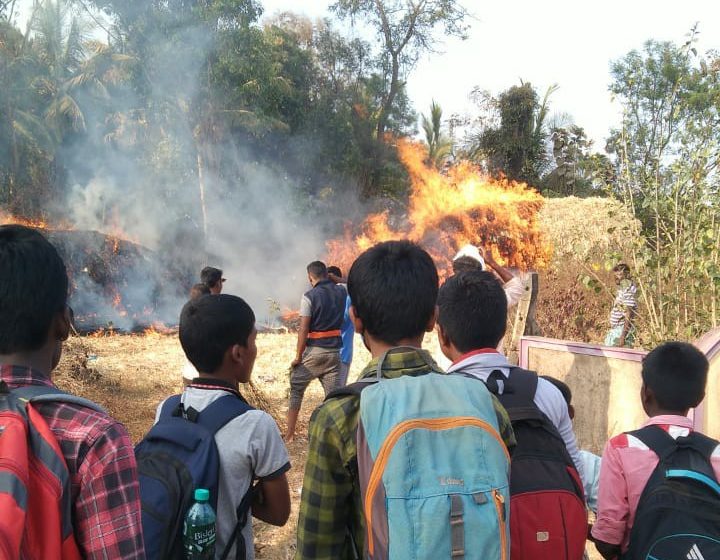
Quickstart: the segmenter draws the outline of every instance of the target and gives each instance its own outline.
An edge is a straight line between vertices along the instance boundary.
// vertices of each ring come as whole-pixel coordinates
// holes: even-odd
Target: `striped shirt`
[[[610,316],[610,323],[612,327],[624,326],[625,322],[626,316],[630,311],[634,311],[637,307],[636,296],[636,286],[630,279],[621,280]]]

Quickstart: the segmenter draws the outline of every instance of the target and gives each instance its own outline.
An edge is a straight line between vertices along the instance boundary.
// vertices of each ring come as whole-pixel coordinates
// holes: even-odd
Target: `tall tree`
[[[435,51],[437,44],[437,34],[441,29],[445,36],[466,37],[468,11],[455,0],[338,0],[331,8],[342,18],[348,18],[354,23],[359,20],[373,27],[382,45],[382,65],[385,80],[380,100],[380,109],[375,130],[377,138],[382,141],[391,115],[393,105],[408,74],[423,54]]]

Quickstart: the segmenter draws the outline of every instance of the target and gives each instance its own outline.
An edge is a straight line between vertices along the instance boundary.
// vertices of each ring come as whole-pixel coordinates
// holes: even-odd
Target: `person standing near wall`
[[[637,288],[631,276],[629,265],[620,262],[613,269],[616,284],[618,288],[615,300],[610,315],[610,328],[605,339],[605,346],[624,347],[634,347],[636,331],[634,324],[637,308],[636,294]]]

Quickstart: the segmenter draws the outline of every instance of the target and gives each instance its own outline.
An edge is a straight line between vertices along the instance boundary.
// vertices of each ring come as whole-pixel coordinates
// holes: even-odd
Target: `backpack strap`
[[[40,403],[57,402],[62,403],[73,404],[94,410],[94,411],[108,415],[107,411],[99,405],[87,399],[74,395],[69,394],[54,386],[40,385],[28,385],[12,389],[12,393],[22,400],[35,404]]]
[[[179,409],[181,403],[181,395],[177,394],[169,397],[165,401],[162,406],[158,419],[159,420],[179,415],[177,413],[182,409]]]
[[[229,394],[218,399],[199,412],[196,422],[202,426],[210,432],[214,434],[218,431],[230,421],[250,410],[255,410],[251,406],[236,394]]]
[[[235,560],[246,560],[246,542],[242,530],[248,521],[248,515],[253,501],[258,489],[258,484],[251,484],[236,510],[237,522],[233,531],[234,538],[230,538],[220,556],[220,560],[226,560],[234,543],[236,546]]]
[[[380,358],[375,372],[375,376],[370,376],[362,378],[353,383],[333,390],[325,397],[325,401],[335,398],[350,396],[360,396],[361,392],[367,387],[371,385],[379,382],[383,379],[382,374],[382,367],[387,356],[397,351],[402,350],[406,351],[409,350],[417,352],[418,348],[409,346],[401,346],[388,349]],[[443,373],[431,361],[427,360],[424,354],[418,353],[432,372]]]
[[[658,456],[660,462],[667,460],[672,453],[678,448],[676,440],[660,427],[655,425],[652,425],[633,431],[627,433],[638,439],[643,443]]]

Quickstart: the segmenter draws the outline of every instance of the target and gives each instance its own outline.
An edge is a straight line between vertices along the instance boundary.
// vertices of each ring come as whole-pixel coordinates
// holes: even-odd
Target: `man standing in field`
[[[307,266],[308,279],[313,287],[301,298],[300,317],[296,357],[291,364],[290,393],[285,440],[289,443],[294,439],[295,428],[305,390],[313,379],[319,379],[326,395],[338,386],[340,371],[340,350],[342,346],[341,330],[345,311],[347,295],[346,289],[330,280],[326,265],[319,261],[314,261]]]
[[[612,268],[618,290],[610,316],[610,329],[605,340],[605,346],[626,347],[634,347],[635,333],[634,319],[637,312],[636,287],[631,277],[629,265],[621,263]]]

